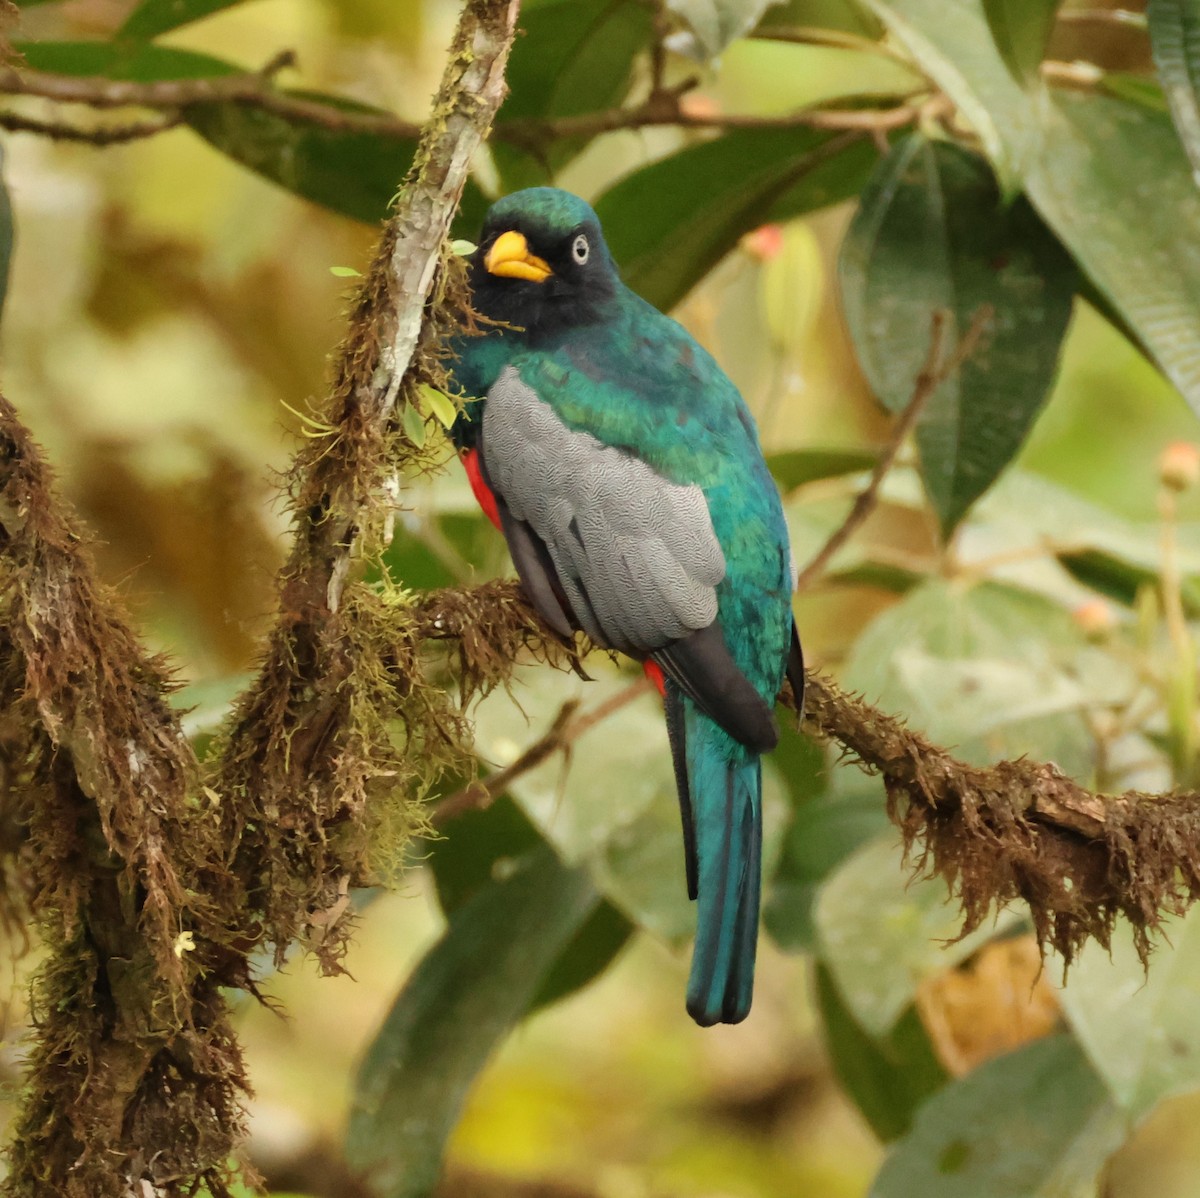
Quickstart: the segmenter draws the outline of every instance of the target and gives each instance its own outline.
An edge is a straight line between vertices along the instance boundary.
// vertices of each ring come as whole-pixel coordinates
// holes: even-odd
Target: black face
[[[600,319],[615,294],[617,276],[597,223],[592,219],[563,229],[551,228],[544,223],[510,217],[488,220],[470,266],[474,305],[483,316],[515,326],[535,338]]]

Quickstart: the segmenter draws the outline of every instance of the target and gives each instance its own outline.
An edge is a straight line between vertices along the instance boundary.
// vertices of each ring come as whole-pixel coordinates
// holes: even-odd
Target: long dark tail
[[[683,815],[689,895],[699,903],[696,937],[686,1007],[695,1021],[703,1026],[743,1021],[751,1006],[759,917],[761,858],[761,765],[757,756],[746,758],[726,734],[668,683],[667,716]]]

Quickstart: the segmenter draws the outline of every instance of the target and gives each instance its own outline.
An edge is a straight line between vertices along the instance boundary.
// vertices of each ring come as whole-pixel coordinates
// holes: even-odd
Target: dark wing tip
[[[652,654],[653,659],[707,715],[737,741],[757,753],[768,753],[776,746],[779,736],[771,708],[738,667],[729,650],[720,624],[715,622]]]

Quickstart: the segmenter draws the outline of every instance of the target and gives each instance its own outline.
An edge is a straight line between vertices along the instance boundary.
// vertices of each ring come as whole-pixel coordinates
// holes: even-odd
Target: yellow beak
[[[554,273],[544,260],[530,253],[526,239],[521,233],[509,230],[503,233],[497,238],[486,255],[484,264],[487,271],[497,276],[522,279],[540,283]]]

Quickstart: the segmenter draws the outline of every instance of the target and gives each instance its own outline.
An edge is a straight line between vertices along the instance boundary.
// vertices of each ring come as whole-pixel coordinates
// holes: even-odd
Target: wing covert
[[[548,550],[564,596],[580,626],[597,642],[629,653],[648,654],[711,625],[718,615],[716,588],[725,575],[726,563],[700,486],[669,482],[638,457],[601,442],[589,433],[570,429],[513,368],[507,366],[489,392],[483,414],[481,446],[491,487],[502,497],[513,518],[528,525]]]

